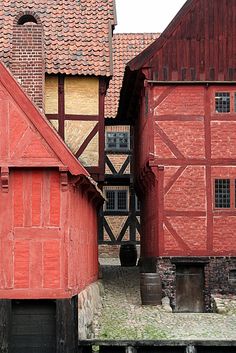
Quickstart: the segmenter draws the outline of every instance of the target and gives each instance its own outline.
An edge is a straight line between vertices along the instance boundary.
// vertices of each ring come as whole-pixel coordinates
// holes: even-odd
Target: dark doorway
[[[56,303],[52,300],[14,300],[12,303],[12,319],[10,343],[10,353],[56,353]]]
[[[176,307],[175,312],[194,312],[198,313],[200,312],[204,312],[204,268],[202,265],[185,264],[176,265]]]

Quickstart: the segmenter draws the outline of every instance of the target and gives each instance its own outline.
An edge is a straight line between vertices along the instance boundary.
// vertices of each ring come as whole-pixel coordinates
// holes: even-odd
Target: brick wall
[[[236,169],[234,162],[236,156],[235,121],[236,117],[235,108],[235,87],[227,85],[222,86],[212,85],[207,87],[203,85],[181,85],[175,87],[169,86],[153,87],[150,97],[150,103],[152,115],[147,117],[143,111],[136,129],[143,144],[137,143],[135,155],[138,168],[136,175],[143,175],[146,150],[150,151],[149,160],[153,159],[152,165],[163,166],[163,175],[158,180],[159,190],[150,189],[148,192],[153,195],[147,195],[142,223],[146,223],[149,210],[156,204],[156,216],[153,211],[152,220],[156,217],[157,223],[161,225],[151,241],[151,229],[143,226],[144,242],[144,247],[156,248],[156,253],[151,252],[147,255],[172,256],[235,256],[236,252],[235,230],[236,222],[236,211],[234,199],[236,174]],[[225,177],[231,179],[231,205],[229,209],[215,207],[215,193],[214,189],[215,179],[224,179]],[[217,92],[227,92],[230,97],[230,112],[226,113],[217,111],[215,98]],[[146,135],[152,140],[154,156],[145,139]],[[148,125],[148,120],[152,121],[153,126]],[[139,189],[142,193],[142,185]],[[158,219],[158,211],[161,218]],[[156,198],[153,196],[156,191]]]
[[[43,96],[44,88],[44,76],[45,76],[43,48],[43,33],[41,25],[30,22],[23,25],[14,25],[13,30],[12,53],[11,58],[10,69],[13,75],[18,81],[26,92],[37,106],[42,109],[44,105],[44,100]]]

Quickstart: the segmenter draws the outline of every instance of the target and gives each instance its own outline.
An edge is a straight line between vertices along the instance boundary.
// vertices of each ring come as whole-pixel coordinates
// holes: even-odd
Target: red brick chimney
[[[23,88],[33,101],[40,109],[44,109],[44,92],[45,70],[44,58],[43,37],[43,30],[39,18],[33,13],[28,12],[26,13],[22,13],[18,15],[13,26],[12,51],[10,69],[13,75],[19,82]]]

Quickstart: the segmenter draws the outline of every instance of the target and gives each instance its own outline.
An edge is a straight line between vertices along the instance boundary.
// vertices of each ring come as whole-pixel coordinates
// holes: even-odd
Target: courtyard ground
[[[103,304],[95,318],[94,325],[95,339],[110,340],[144,340],[148,339],[161,340],[180,340],[236,340],[236,307],[231,310],[230,313],[224,315],[215,313],[191,314],[173,313],[167,312],[163,310],[162,306],[141,306],[139,279],[139,271],[138,267],[127,268],[119,266],[118,259],[101,259],[102,279],[104,290]]]

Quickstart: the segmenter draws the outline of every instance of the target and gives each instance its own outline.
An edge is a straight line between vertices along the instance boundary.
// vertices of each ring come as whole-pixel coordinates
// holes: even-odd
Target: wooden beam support
[[[9,190],[9,168],[7,167],[1,167],[1,177],[2,191],[4,192],[8,192]]]

